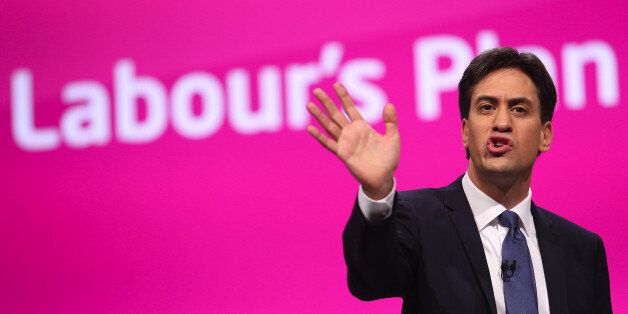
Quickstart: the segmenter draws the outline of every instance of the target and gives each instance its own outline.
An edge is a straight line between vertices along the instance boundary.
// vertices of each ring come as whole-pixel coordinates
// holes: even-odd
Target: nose
[[[501,105],[496,111],[494,117],[493,126],[492,130],[496,132],[508,133],[512,132],[512,128],[511,117],[507,108],[503,108]]]

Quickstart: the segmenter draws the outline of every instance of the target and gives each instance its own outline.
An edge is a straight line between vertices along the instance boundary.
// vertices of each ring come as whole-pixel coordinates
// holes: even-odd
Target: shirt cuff
[[[361,185],[360,184],[358,195],[358,204],[365,218],[371,223],[378,223],[384,220],[390,216],[392,212],[394,197],[396,189],[396,181],[393,177],[393,186],[390,192],[387,196],[380,200],[374,200],[370,198],[365,194]]]

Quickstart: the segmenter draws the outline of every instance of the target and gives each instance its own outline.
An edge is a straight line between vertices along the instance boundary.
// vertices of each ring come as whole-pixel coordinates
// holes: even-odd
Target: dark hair
[[[500,69],[510,68],[519,69],[529,77],[536,86],[540,101],[541,113],[540,117],[542,122],[551,121],[556,103],[556,90],[551,77],[542,63],[533,53],[520,53],[515,49],[508,47],[501,47],[488,50],[475,57],[466,69],[458,85],[459,95],[459,104],[461,119],[468,118],[470,109],[471,95],[475,87],[484,77],[493,72]]]
[[[518,69],[527,75],[532,81],[536,87],[540,103],[541,110],[540,117],[542,123],[552,120],[553,114],[557,99],[556,90],[551,77],[542,62],[533,53],[521,53],[514,49],[509,47],[492,48],[484,52],[474,58],[465,70],[461,79],[458,85],[459,95],[459,106],[461,119],[468,118],[470,109],[471,95],[476,85],[489,74],[497,70],[511,68]],[[467,159],[471,158],[468,149],[466,151]]]

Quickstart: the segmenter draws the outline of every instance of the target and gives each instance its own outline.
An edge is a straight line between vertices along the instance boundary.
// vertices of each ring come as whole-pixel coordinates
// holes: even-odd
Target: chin
[[[508,176],[517,173],[519,169],[513,165],[512,161],[504,157],[493,157],[485,161],[482,164],[483,172],[493,175],[500,176]]]

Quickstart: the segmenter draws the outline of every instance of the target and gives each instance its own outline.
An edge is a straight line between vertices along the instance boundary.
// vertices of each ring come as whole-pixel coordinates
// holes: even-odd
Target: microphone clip
[[[507,259],[502,261],[501,267],[502,273],[502,279],[504,282],[508,282],[511,277],[513,276],[516,269],[516,259],[515,261],[514,259],[509,262]]]

